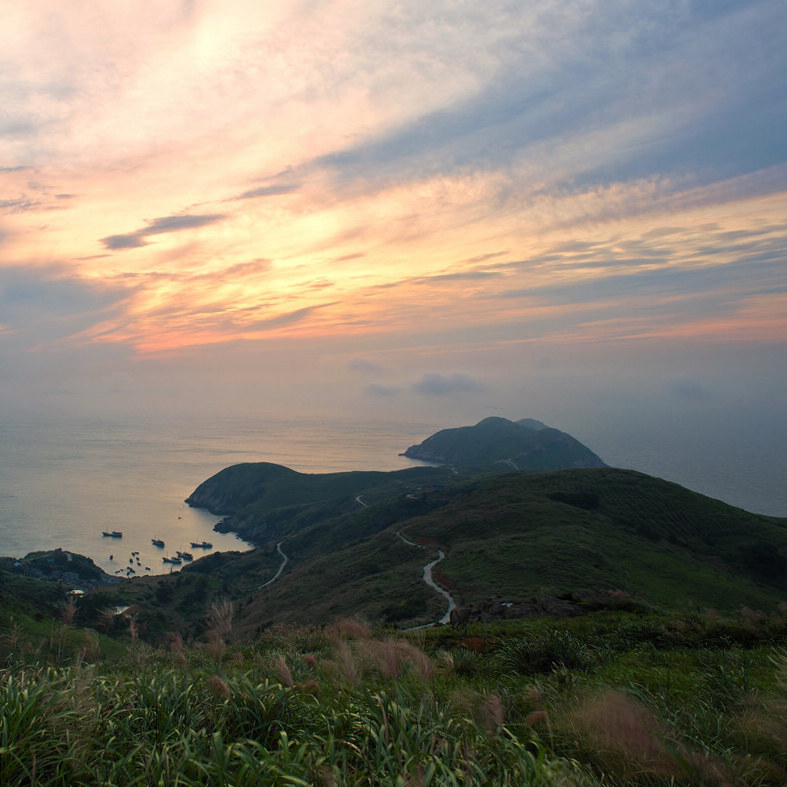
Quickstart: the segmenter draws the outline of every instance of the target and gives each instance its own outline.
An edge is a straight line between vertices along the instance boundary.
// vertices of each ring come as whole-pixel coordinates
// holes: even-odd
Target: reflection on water
[[[130,419],[111,421],[32,419],[0,422],[0,555],[22,556],[31,551],[59,547],[87,555],[108,572],[125,574],[130,566],[136,574],[156,574],[178,569],[161,561],[179,550],[193,552],[195,559],[204,552],[190,547],[191,542],[211,541],[217,551],[242,550],[250,547],[233,535],[217,533],[212,528],[219,517],[189,507],[182,501],[203,481],[226,466],[242,462],[267,461],[283,464],[301,472],[328,472],[361,469],[392,470],[413,464],[397,455],[404,448],[428,435],[423,426],[364,425],[301,421],[264,422],[228,417],[208,423],[183,420]],[[123,532],[122,540],[102,536],[103,530]],[[152,545],[153,538],[166,542],[163,550]]]

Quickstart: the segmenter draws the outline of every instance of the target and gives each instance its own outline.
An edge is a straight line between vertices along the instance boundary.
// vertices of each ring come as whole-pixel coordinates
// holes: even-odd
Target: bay
[[[161,557],[186,549],[199,556],[204,552],[190,548],[191,542],[211,541],[217,551],[245,550],[251,547],[233,535],[212,531],[218,517],[185,505],[184,500],[200,483],[227,466],[243,462],[269,461],[308,473],[360,470],[395,470],[415,464],[398,454],[443,427],[425,422],[359,422],[348,419],[268,419],[226,414],[204,418],[189,416],[145,416],[102,418],[45,415],[0,417],[0,555],[20,557],[32,551],[61,548],[89,556],[108,573],[125,573],[129,564],[137,573],[158,574],[171,570]],[[756,513],[787,516],[787,492],[781,463],[782,435],[776,430],[757,434],[746,424],[747,442],[733,432],[672,430],[668,442],[663,429],[640,422],[613,430],[597,425],[564,425],[564,429],[585,443],[610,465],[641,470]],[[122,540],[102,537],[103,530],[124,532]],[[153,537],[165,540],[163,551],[152,545]]]
[[[137,574],[159,574],[173,569],[161,559],[177,550],[188,550],[198,557],[205,551],[190,548],[191,542],[209,541],[220,551],[245,550],[251,547],[233,535],[212,531],[219,517],[186,505],[183,500],[205,479],[227,466],[243,462],[269,461],[309,473],[363,469],[392,470],[413,465],[397,453],[428,434],[422,425],[342,423],[317,420],[269,421],[227,415],[206,420],[171,417],[132,417],[109,419],[28,417],[3,420],[0,425],[0,555],[20,557],[32,551],[60,548],[86,555],[109,573],[123,573],[130,564]],[[103,537],[104,531],[122,531],[122,539]],[[166,541],[163,551],[152,544],[154,538]],[[132,552],[139,553],[139,566]]]

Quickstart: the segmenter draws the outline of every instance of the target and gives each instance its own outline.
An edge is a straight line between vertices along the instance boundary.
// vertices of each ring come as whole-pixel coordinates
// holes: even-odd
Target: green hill
[[[27,661],[61,661],[86,655],[90,658],[108,654],[116,654],[124,650],[120,645],[95,631],[69,625],[78,617],[81,600],[68,591],[75,586],[88,587],[105,579],[109,582],[116,582],[115,578],[105,575],[89,558],[58,549],[50,551],[30,553],[23,559],[0,557],[0,663],[10,659],[21,663]]]
[[[472,426],[441,430],[417,445],[411,446],[403,453],[406,457],[439,464],[448,464],[477,468],[482,467],[500,469],[501,464],[513,469],[531,472],[542,472],[567,468],[604,467],[604,463],[596,454],[569,435],[532,419],[523,419],[517,422],[498,417],[489,417]]]
[[[281,538],[319,521],[341,514],[356,512],[375,502],[410,495],[417,496],[432,488],[455,481],[463,475],[448,468],[416,467],[391,472],[373,471],[359,471],[319,474],[303,474],[280,465],[262,462],[235,465],[224,469],[201,484],[186,500],[188,504],[226,517],[218,529],[235,532],[251,543],[262,544]]]
[[[289,561],[278,580],[263,587],[282,561],[273,543],[247,554],[217,558],[209,565],[200,560],[181,573],[203,572],[244,600],[237,627],[248,634],[277,621],[315,623],[355,614],[407,626],[439,619],[447,602],[422,581],[423,566],[443,550],[446,556],[439,566],[439,581],[463,604],[476,604],[489,597],[523,599],[538,595],[566,596],[596,604],[624,596],[666,608],[710,607],[727,610],[745,606],[770,610],[787,597],[787,521],[749,513],[668,482],[626,469],[596,468],[537,474],[512,473],[482,476],[413,493],[401,493],[365,507],[358,506],[312,522],[284,538],[281,546]],[[401,536],[421,544],[419,548],[405,543]]]

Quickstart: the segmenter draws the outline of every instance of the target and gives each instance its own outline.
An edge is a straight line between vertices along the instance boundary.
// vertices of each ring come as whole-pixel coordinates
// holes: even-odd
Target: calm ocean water
[[[243,550],[249,546],[230,534],[220,534],[211,530],[218,517],[187,507],[183,501],[203,480],[230,464],[255,461],[277,462],[302,472],[328,472],[360,469],[393,470],[413,464],[397,454],[441,427],[420,423],[360,423],[348,421],[268,421],[229,416],[210,420],[186,418],[89,419],[83,418],[0,418],[0,554],[20,557],[31,551],[60,547],[86,555],[111,574],[128,566],[132,550],[141,553],[137,573],[165,573],[162,555],[189,548],[191,541],[209,540],[217,550]],[[734,464],[724,461],[725,445],[662,445],[654,440],[603,433],[581,435],[564,426],[612,465],[642,470],[751,511],[787,517],[787,492],[775,443],[770,453],[759,444],[752,447],[750,461],[739,441],[735,445]],[[123,540],[101,537],[102,529],[123,531]],[[152,547],[151,538],[161,538],[167,543],[164,551]]]
[[[204,554],[201,550],[190,550],[190,541],[210,541],[216,550],[245,550],[249,546],[232,535],[216,533],[212,529],[218,517],[189,507],[182,501],[203,481],[229,464],[258,461],[278,462],[301,472],[324,472],[360,469],[391,470],[413,465],[397,454],[429,434],[424,426],[374,425],[316,421],[268,422],[229,417],[209,421],[166,418],[110,420],[28,418],[0,421],[0,555],[20,557],[32,551],[59,547],[89,556],[109,574],[128,567],[132,551],[139,551],[141,567],[133,564],[138,574],[164,573],[170,569],[161,559],[179,549]],[[102,530],[122,531],[123,539],[103,538]],[[153,537],[166,541],[162,551],[151,544]]]

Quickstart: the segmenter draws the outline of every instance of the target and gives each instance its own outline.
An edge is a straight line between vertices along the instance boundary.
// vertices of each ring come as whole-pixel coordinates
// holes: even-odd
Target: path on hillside
[[[275,575],[269,580],[261,585],[257,588],[258,590],[272,583],[279,578],[283,570],[288,562],[288,558],[282,550],[280,545],[284,542],[279,542],[276,546],[277,551],[281,555],[282,561]]]
[[[440,594],[447,600],[448,604],[447,610],[443,616],[438,622],[441,624],[446,624],[450,621],[451,611],[457,606],[451,594],[433,581],[432,574],[432,569],[445,558],[445,554],[441,548],[438,552],[438,558],[424,566],[423,573],[423,579],[425,583]]]
[[[449,623],[452,610],[456,608],[457,604],[450,593],[435,582],[432,575],[432,571],[435,566],[445,558],[445,554],[443,550],[439,549],[437,558],[423,567],[423,580],[427,585],[445,598],[448,602],[448,606],[444,614],[437,623],[441,624],[445,624]],[[405,537],[400,531],[396,531],[396,535],[406,544],[419,548],[424,548],[424,547]],[[413,628],[422,628],[435,625],[433,622],[422,626],[418,626]]]

